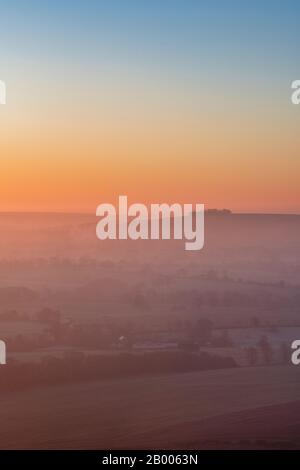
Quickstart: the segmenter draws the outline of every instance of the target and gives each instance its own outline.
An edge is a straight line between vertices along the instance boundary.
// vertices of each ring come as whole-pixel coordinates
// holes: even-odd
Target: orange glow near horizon
[[[210,2],[178,2],[172,8],[165,2],[117,2],[118,6],[110,2],[52,2],[15,7],[9,2],[0,9],[3,20],[0,33],[0,79],[6,82],[6,105],[0,105],[0,211],[94,212],[99,203],[116,201],[120,194],[127,194],[130,201],[148,204],[155,202],[204,203],[207,208],[228,208],[235,212],[300,213],[300,131],[300,107],[291,103],[291,82],[299,78],[296,61],[299,27],[295,11],[272,6],[272,15],[265,19],[265,9],[258,4],[216,6]]]
[[[238,98],[223,97],[224,102],[232,107],[228,114],[214,102],[209,106],[205,99],[203,112],[182,106],[178,109],[146,102],[141,106],[134,102],[128,111],[107,104],[101,108],[98,103],[87,103],[78,110],[75,105],[64,99],[59,107],[47,105],[47,101],[39,102],[37,96],[35,105],[30,105],[28,113],[24,103],[1,109],[0,118],[0,157],[1,161],[0,184],[0,210],[19,212],[81,212],[94,213],[97,205],[103,202],[116,202],[119,195],[126,194],[131,202],[141,202],[147,204],[155,202],[204,203],[207,208],[228,208],[235,212],[300,213],[300,189],[298,184],[300,139],[296,130],[296,124],[289,118],[281,122],[280,118],[275,119],[270,108],[258,118],[255,111],[240,110]]]

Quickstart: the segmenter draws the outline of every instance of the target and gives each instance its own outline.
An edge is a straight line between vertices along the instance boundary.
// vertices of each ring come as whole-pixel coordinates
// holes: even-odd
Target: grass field
[[[257,413],[264,407],[295,402],[300,399],[300,375],[297,367],[287,366],[276,366],[222,370],[108,381],[54,387],[3,395],[0,399],[0,445],[2,449],[25,448],[45,449],[50,448],[92,448],[96,449],[129,448],[156,448],[205,447],[205,437],[212,443],[213,447],[221,447],[226,436],[230,436],[229,447],[235,447],[234,441],[239,439],[240,427],[236,423],[244,423],[243,440],[247,435],[247,427],[243,418],[235,414],[246,411],[251,419],[251,432],[253,437],[256,429],[260,439],[265,439],[260,424],[263,412]],[[272,436],[273,426],[269,425],[267,438],[269,443],[274,439],[277,443],[282,423],[281,413],[276,412],[276,406],[273,414],[268,407],[268,422],[274,421],[277,436]],[[286,416],[290,416],[291,425],[297,425],[295,412],[284,414],[286,426]],[[220,420],[218,425],[206,420]],[[285,427],[285,440],[287,435],[289,428]],[[300,438],[298,433],[298,446]]]

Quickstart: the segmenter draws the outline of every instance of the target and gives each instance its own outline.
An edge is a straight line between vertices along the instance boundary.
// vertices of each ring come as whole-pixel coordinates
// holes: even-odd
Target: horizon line
[[[268,216],[266,215],[281,216],[300,216],[300,212],[262,212],[248,211],[242,212],[243,211],[235,212],[229,209],[224,209],[209,208],[204,211],[213,214],[217,214],[226,216],[235,215],[263,215]],[[69,215],[78,216],[96,216],[96,213],[86,212],[61,211],[52,210],[48,211],[3,211],[0,210],[0,215],[55,215],[57,216],[62,215],[71,216]]]

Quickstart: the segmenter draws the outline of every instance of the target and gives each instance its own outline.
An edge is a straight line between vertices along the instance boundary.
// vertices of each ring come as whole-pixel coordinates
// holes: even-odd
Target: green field
[[[276,366],[222,370],[108,381],[44,388],[1,396],[0,402],[0,443],[2,449],[23,448],[105,448],[135,448],[139,447],[154,448],[178,448],[182,445],[187,447],[198,441],[198,435],[205,436],[205,419],[222,417],[224,435],[229,432],[234,434],[233,420],[225,418],[231,414],[245,410],[256,410],[264,406],[295,402],[300,399],[300,375],[297,367],[287,366]],[[277,428],[282,423],[276,422]],[[291,414],[291,419],[297,418]]]

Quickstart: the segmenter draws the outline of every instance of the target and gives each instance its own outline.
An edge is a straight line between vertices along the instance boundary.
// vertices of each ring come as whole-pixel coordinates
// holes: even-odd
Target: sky
[[[0,1],[0,78],[7,84],[7,104],[0,107],[0,211],[27,211],[94,212],[99,203],[117,201],[119,195],[126,194],[130,201],[149,204],[159,202],[204,203],[207,208],[228,208],[237,212],[261,212],[300,213],[299,159],[300,155],[300,106],[291,105],[291,82],[300,78],[299,46],[300,42],[300,3],[295,1],[254,1],[140,0],[33,1]]]

